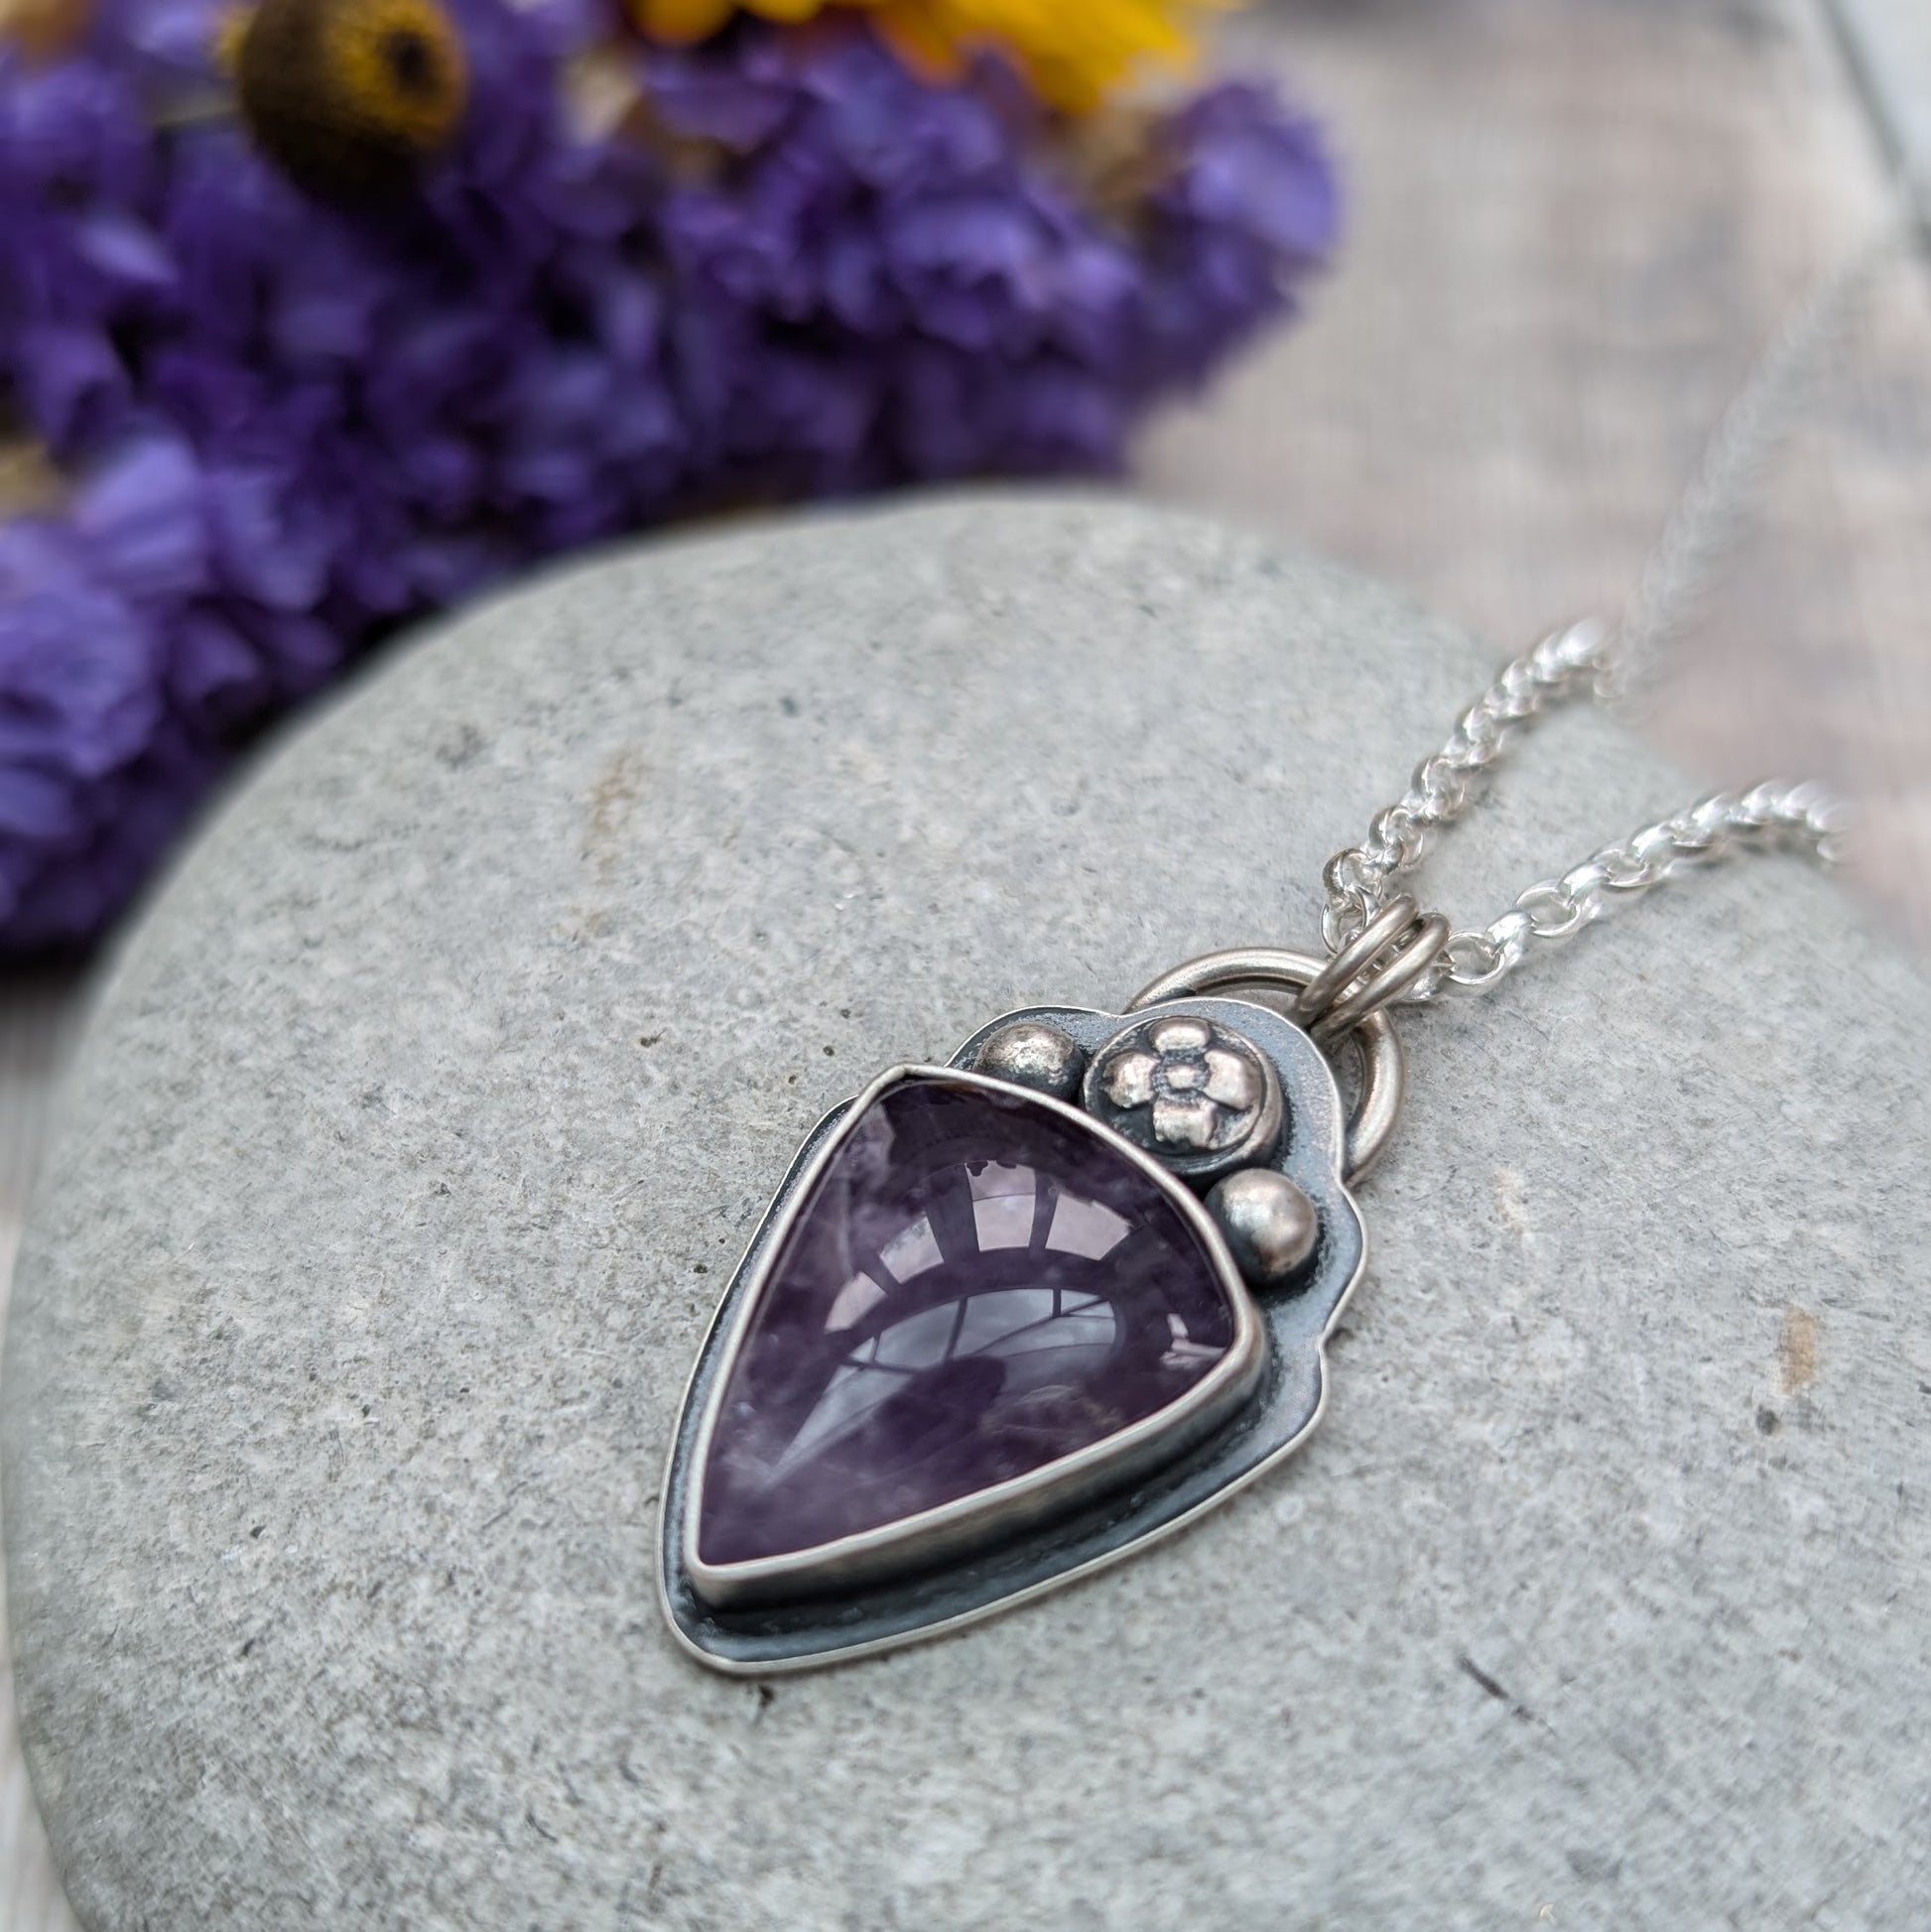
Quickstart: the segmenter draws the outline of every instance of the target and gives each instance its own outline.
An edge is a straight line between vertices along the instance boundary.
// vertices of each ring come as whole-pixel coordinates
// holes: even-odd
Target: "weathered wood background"
[[[1881,218],[1889,173],[1907,151],[1931,163],[1931,13],[1922,0],[1281,0],[1227,29],[1226,60],[1281,71],[1331,126],[1347,168],[1353,226],[1345,261],[1306,328],[1269,345],[1212,394],[1158,426],[1142,451],[1146,487],[1326,549],[1395,580],[1511,652],[1569,614],[1619,607],[1713,422],[1787,304]],[[1865,803],[1867,829],[1857,882],[1911,944],[1931,948],[1931,290],[1921,256],[1887,275],[1831,390],[1778,464],[1760,519],[1703,623],[1680,652],[1651,727],[1689,769],[1717,784],[1779,770],[1832,776]],[[83,996],[76,984],[45,977],[0,988],[0,1276],[36,1158],[49,1086]],[[64,1932],[71,1926],[34,1811],[0,1684],[0,1932]],[[1675,801],[1631,800],[1635,821]]]

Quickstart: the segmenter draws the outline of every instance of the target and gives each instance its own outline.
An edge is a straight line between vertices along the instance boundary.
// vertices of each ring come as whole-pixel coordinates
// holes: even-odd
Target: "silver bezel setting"
[[[1196,1197],[1162,1165],[1089,1113],[1042,1093],[960,1068],[907,1064],[888,1069],[854,1099],[787,1190],[724,1341],[722,1360],[703,1409],[694,1443],[682,1550],[683,1568],[698,1596],[714,1608],[796,1600],[866,1584],[963,1555],[1083,1499],[1102,1494],[1210,1433],[1244,1403],[1262,1369],[1265,1348],[1263,1325],[1223,1236]],[[1207,1250],[1230,1307],[1235,1333],[1226,1352],[1204,1377],[1163,1409],[1035,1471],[876,1529],[778,1557],[721,1564],[705,1561],[698,1544],[711,1450],[733,1368],[765,1296],[787,1236],[837,1154],[868,1108],[899,1083],[921,1076],[1003,1095],[1016,1094],[1095,1136],[1157,1185]]]
[[[1269,1007],[1239,999],[1202,995],[1151,1001],[1132,1018],[1154,1009],[1209,1018],[1241,1034],[1275,1065],[1286,1100],[1287,1121],[1269,1165],[1294,1179],[1315,1203],[1322,1230],[1317,1252],[1292,1293],[1265,1295],[1254,1304],[1266,1338],[1263,1364],[1246,1404],[1191,1446],[1177,1443],[1159,1464],[1033,1522],[962,1562],[785,1603],[720,1607],[705,1602],[685,1565],[699,1434],[724,1376],[745,1308],[829,1141],[837,1136],[857,1101],[835,1107],[809,1134],[745,1252],[700,1350],[673,1437],[663,1494],[659,1571],[661,1603],[678,1641],[695,1660],[727,1674],[761,1677],[861,1657],[964,1627],[1093,1573],[1182,1528],[1291,1455],[1317,1426],[1327,1398],[1325,1345],[1362,1273],[1366,1230],[1343,1177],[1349,1140],[1342,1095],[1326,1059],[1305,1032]],[[984,1040],[1004,1025],[1031,1019],[1062,1028],[1090,1052],[1119,1031],[1127,1017],[1086,1008],[1045,1006],[1004,1014],[973,1034],[940,1073],[968,1073]]]

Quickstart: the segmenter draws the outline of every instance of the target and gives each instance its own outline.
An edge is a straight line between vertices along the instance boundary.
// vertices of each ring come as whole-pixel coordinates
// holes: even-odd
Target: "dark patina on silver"
[[[1292,1452],[1318,1421],[1326,1396],[1325,1342],[1361,1273],[1365,1247],[1362,1221],[1349,1192],[1352,1134],[1334,1073],[1307,1033],[1263,1004],[1212,995],[1172,998],[1127,1015],[1051,1005],[1004,1016],[971,1036],[947,1065],[975,1073],[988,1041],[1025,1042],[1024,1062],[1045,1072],[1053,1033],[1072,1042],[1094,1078],[1112,1051],[1206,1055],[1208,1048],[1251,1057],[1261,1092],[1257,1108],[1248,1088],[1222,1078],[1234,1114],[1253,1112],[1242,1141],[1267,1149],[1255,1170],[1282,1175],[1311,1206],[1318,1234],[1286,1289],[1254,1296],[1265,1345],[1245,1402],[1204,1438],[1177,1433],[1164,1460],[1141,1459],[1128,1472],[1095,1457],[1091,1482],[1061,1489],[1055,1511],[1046,1521],[1015,1507],[1008,1528],[949,1562],[888,1577],[818,1578],[793,1601],[723,1604],[709,1600],[695,1569],[695,1512],[705,1447],[748,1313],[806,1191],[858,1101],[835,1108],[808,1137],[733,1277],[701,1352],[685,1402],[667,1476],[661,1549],[663,1601],[679,1640],[705,1664],[733,1673],[764,1674],[861,1655],[951,1629],[1082,1577],[1174,1531]],[[1164,1179],[1171,1167],[1116,1130],[1102,1111],[1094,1128]],[[1380,1089],[1398,1083],[1398,1052],[1384,1027],[1376,1068]],[[1181,1023],[1164,1050],[1147,1043],[1169,1023]]]
[[[1153,1013],[1135,1019],[1091,1058],[1083,1087],[1087,1110],[1188,1181],[1201,1181],[1267,1160],[1279,1139],[1284,1121],[1280,1078],[1272,1063],[1242,1035],[1198,1013]]]
[[[1726,418],[1622,631],[1572,625],[1503,667],[1357,844],[1335,852],[1324,869],[1323,954],[1254,947],[1204,956],[1162,974],[1119,1014],[1046,1005],[1006,1016],[972,1036],[945,1069],[895,1069],[813,1130],[739,1266],[701,1352],[674,1439],[663,1513],[662,1598],[676,1635],[697,1660],[728,1673],[765,1674],[862,1655],[956,1627],[1088,1574],[1176,1530],[1292,1452],[1319,1419],[1326,1396],[1325,1343],[1363,1269],[1364,1228],[1349,1190],[1385,1147],[1401,1103],[1402,1064],[1388,1009],[1491,990],[1541,947],[1565,943],[1610,909],[1738,848],[1794,846],[1830,863],[1841,849],[1842,810],[1818,785],[1776,782],[1701,800],[1528,888],[1488,927],[1459,932],[1397,885],[1418,869],[1437,833],[1462,818],[1520,730],[1575,698],[1614,695],[1687,595],[1764,417],[1830,333],[1842,299],[1821,300]],[[1238,1334],[1238,1407],[1197,1403],[1187,1427],[1166,1427],[1167,1406],[1143,1407],[1131,1458],[1097,1454],[1060,1472],[1058,1438],[1036,1437],[1035,1469],[1055,1471],[1050,1509],[976,1510],[970,1541],[874,1564],[817,1565],[832,1538],[810,1545],[798,1596],[735,1595],[697,1574],[694,1498],[722,1396],[784,1243],[812,1223],[812,1191],[845,1136],[861,1149],[863,1116],[899,1079],[997,1091],[1071,1119],[1163,1188],[1226,1291]],[[1226,1352],[1178,1320],[1168,1350],[1157,1304],[1136,1308],[1124,1332],[1152,1347],[1162,1374]],[[784,1335],[776,1354],[747,1354],[740,1448],[770,1411],[762,1392],[797,1365]],[[866,1438],[821,1492],[846,1508],[880,1468],[902,1481],[914,1462],[872,1458]],[[838,1249],[858,1258],[858,1272],[836,1282],[823,1332],[843,1336],[840,1304],[877,1289],[859,1237],[839,1223]],[[774,1550],[819,1531],[798,1517],[798,1492],[773,1487],[763,1497]],[[1071,1293],[1056,1276],[1050,1288],[987,1287],[984,1296],[1045,1295],[1054,1321],[1085,1320],[1101,1295]],[[1358,1095],[1347,1119],[1323,1047],[1358,1054]],[[882,1334],[865,1337],[840,1366],[887,1370]],[[1200,1254],[1170,1246],[1183,1264],[1158,1280],[1198,1282]],[[956,1326],[936,1365],[986,1364],[984,1350],[959,1357]],[[1123,1234],[1110,1283],[1133,1289]],[[923,1429],[932,1411],[923,1386],[906,1405]],[[984,1152],[965,1172],[1019,1172]],[[1114,1427],[1117,1403],[1088,1416],[1094,1430]],[[1178,1195],[1176,1176],[1209,1193],[1206,1205]],[[995,1482],[960,1495],[1003,1505]],[[944,1310],[937,1302],[912,1308],[908,1325]],[[1043,1213],[1054,1191],[1042,1181],[1033,1199]]]

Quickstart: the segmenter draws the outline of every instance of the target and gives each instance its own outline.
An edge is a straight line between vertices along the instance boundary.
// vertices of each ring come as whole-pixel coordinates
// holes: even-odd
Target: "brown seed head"
[[[407,190],[420,164],[453,137],[467,102],[467,64],[458,35],[437,0],[263,0],[242,27],[233,53],[240,112],[253,140],[293,181],[319,198],[347,203],[384,198]]]

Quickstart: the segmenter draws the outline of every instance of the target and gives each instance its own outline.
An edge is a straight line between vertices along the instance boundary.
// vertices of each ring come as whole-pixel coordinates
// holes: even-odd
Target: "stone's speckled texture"
[[[771,1687],[713,1678],[678,1654],[656,1608],[655,1496],[685,1375],[723,1279],[812,1122],[893,1060],[924,1060],[1039,995],[1106,1004],[1207,947],[1317,934],[1320,866],[1397,788],[1497,661],[1382,590],[1213,527],[1123,505],[1028,496],[762,527],[616,556],[483,607],[395,661],[283,748],[215,823],[130,943],[83,1051],[20,1271],[6,1365],[6,1531],[23,1725],[56,1848],[95,1932],[1482,1932],[1549,1919],[1564,1930],[1931,1924],[1924,1816],[1931,1582],[1930,996],[1923,980],[1795,857],[1738,862],[1654,895],[1480,1001],[1405,1019],[1411,1091],[1400,1134],[1362,1192],[1374,1261],[1336,1346],[1328,1418],[1296,1461],[1152,1553],[958,1638]],[[1539,731],[1424,875],[1431,901],[1466,919],[1693,790],[1604,717],[1568,716]],[[1119,747],[1153,745],[1161,768],[1228,773],[1177,837],[1171,791]],[[1014,716],[1066,720],[1049,761]]]
[[[697,1543],[706,1561],[724,1565],[800,1551],[889,1524],[1037,1472],[1179,1403],[1228,1354],[1236,1333],[1226,1288],[1202,1240],[1168,1195],[1113,1145],[1033,1100],[928,1076],[912,1076],[887,1089],[854,1121],[804,1202],[764,1287],[724,1393],[704,1484]]]

